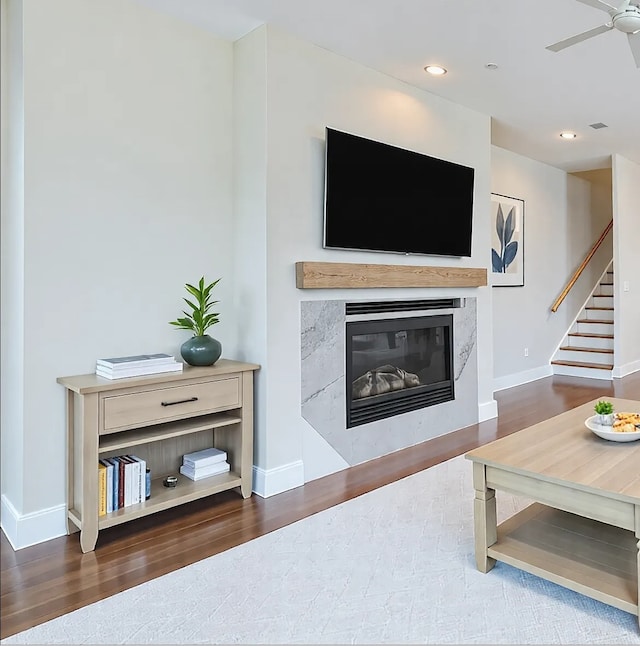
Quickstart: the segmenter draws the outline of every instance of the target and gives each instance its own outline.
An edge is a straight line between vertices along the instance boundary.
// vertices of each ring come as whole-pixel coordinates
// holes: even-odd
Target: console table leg
[[[83,528],[80,532],[80,544],[82,552],[85,553],[93,551],[95,547],[97,541],[98,533],[98,527],[96,526],[91,528]]]
[[[475,492],[474,507],[474,528],[476,564],[479,571],[486,573],[494,567],[496,561],[487,555],[487,549],[497,541],[497,523],[495,491],[486,487],[486,478],[485,465],[478,463],[473,463],[473,480]]]

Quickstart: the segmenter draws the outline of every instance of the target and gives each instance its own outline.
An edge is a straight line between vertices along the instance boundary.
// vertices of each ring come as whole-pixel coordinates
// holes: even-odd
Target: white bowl
[[[630,442],[640,440],[640,428],[635,432],[619,432],[612,430],[612,426],[605,426],[598,423],[597,422],[598,415],[594,415],[585,421],[585,426],[595,434],[603,439],[618,442]]]

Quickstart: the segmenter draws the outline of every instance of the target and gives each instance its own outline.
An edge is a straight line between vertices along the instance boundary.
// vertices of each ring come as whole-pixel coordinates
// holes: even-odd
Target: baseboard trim
[[[497,401],[493,399],[487,402],[480,403],[478,407],[479,417],[479,422],[481,422],[498,417],[498,412]]]
[[[302,461],[300,460],[271,469],[265,470],[256,466],[253,467],[253,492],[262,497],[266,498],[303,485],[304,483],[304,466]]]
[[[66,535],[67,531],[66,520],[66,505],[60,505],[39,511],[21,515],[17,511],[8,498],[3,494],[0,499],[0,524],[4,533],[14,550],[18,550],[62,536]]]
[[[621,378],[638,371],[640,371],[640,360],[628,363],[621,366],[615,366],[612,371],[612,378]]]
[[[494,379],[493,384],[494,392],[517,386],[553,375],[553,371],[551,365],[547,365],[536,368],[508,375]]]
[[[3,493],[0,499],[0,525],[6,537],[14,550],[19,549],[16,547],[18,531],[18,520],[19,516],[11,503]]]

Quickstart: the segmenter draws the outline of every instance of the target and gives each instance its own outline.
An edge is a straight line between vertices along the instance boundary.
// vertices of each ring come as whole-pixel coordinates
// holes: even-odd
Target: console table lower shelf
[[[539,503],[535,503],[497,526],[497,542],[487,548],[487,556],[638,616],[638,554],[637,541],[633,532],[563,511]]]
[[[149,499],[140,503],[106,514],[98,518],[98,529],[100,530],[117,525],[123,522],[133,520],[208,496],[241,486],[243,481],[239,474],[233,473],[226,473],[221,475],[213,476],[200,481],[193,481],[178,474],[178,485],[174,488],[168,488],[163,485],[162,478],[153,480],[151,486],[151,495]],[[81,516],[75,509],[69,509],[69,518],[79,529],[82,527]]]

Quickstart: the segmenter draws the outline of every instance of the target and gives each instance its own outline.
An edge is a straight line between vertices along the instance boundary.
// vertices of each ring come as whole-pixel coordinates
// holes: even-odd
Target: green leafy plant
[[[204,336],[208,328],[219,322],[219,313],[210,312],[213,306],[220,301],[215,300],[211,300],[211,293],[213,289],[221,279],[218,279],[207,285],[203,275],[196,286],[186,283],[185,287],[193,299],[182,298],[192,311],[183,311],[184,316],[168,323],[178,328],[192,331],[195,336]]]
[[[613,407],[612,403],[604,400],[599,400],[595,405],[594,409],[597,414],[604,415],[608,415],[613,413]]]

